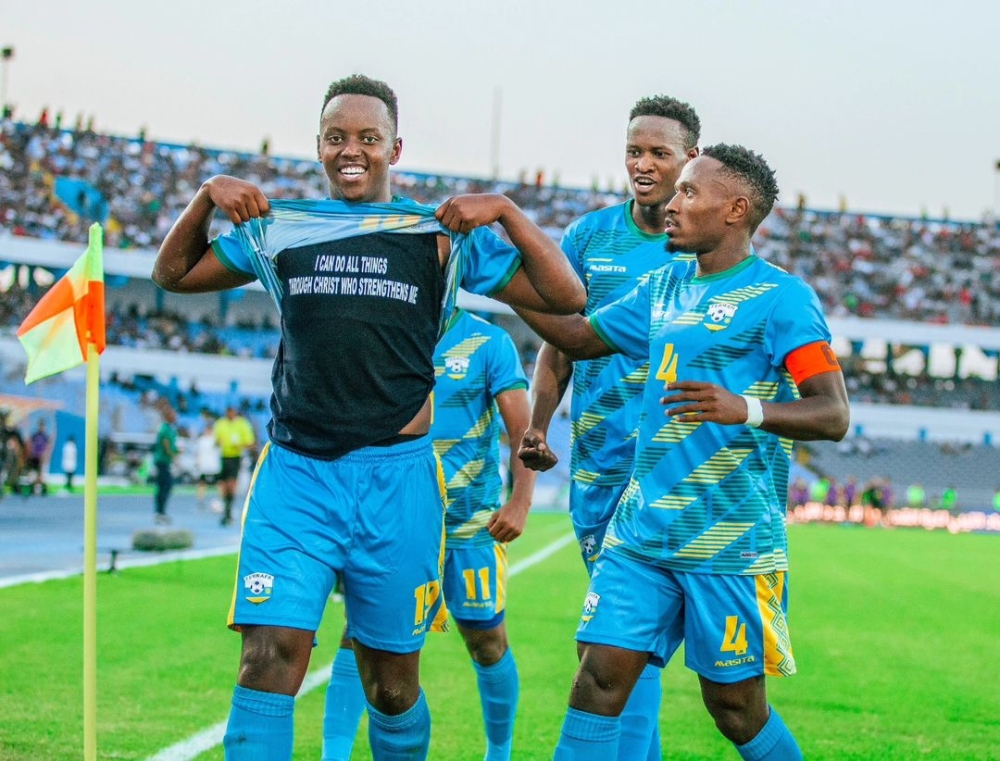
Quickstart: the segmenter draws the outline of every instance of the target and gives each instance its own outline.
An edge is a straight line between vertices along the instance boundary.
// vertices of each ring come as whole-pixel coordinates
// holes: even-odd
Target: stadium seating
[[[268,156],[102,134],[83,129],[57,129],[7,120],[0,124],[0,331],[9,337],[41,291],[5,252],[4,241],[12,236],[83,243],[91,221],[102,221],[108,249],[153,251],[202,180],[216,173],[233,174],[257,182],[269,197],[322,197],[324,182],[314,160]],[[762,225],[753,244],[760,256],[805,278],[816,289],[830,317],[912,321],[944,325],[994,326],[1000,323],[1000,228],[993,224],[778,207]],[[150,285],[123,278],[109,286],[108,340],[112,345],[198,354],[210,353],[252,358],[272,358],[279,338],[270,308],[246,298],[236,317],[220,312],[208,320],[165,307]],[[994,448],[984,444],[944,461],[956,467],[933,481],[922,462],[942,459],[935,443],[877,440],[876,456],[840,455],[835,445],[813,445],[812,469],[843,479],[852,473],[860,480],[888,473],[898,495],[912,479],[921,475],[930,494],[957,479],[971,500],[993,492]],[[554,238],[578,215],[623,200],[625,190],[572,189],[531,182],[514,182],[397,171],[393,176],[394,192],[432,204],[459,192],[501,192],[508,195]],[[853,353],[844,363],[852,401],[983,410],[1000,410],[1000,385],[990,378],[933,378],[925,373],[889,375]],[[184,402],[180,424],[196,428],[202,407],[218,413],[233,399],[233,392],[209,388],[196,397],[185,386],[138,376],[102,387],[102,432],[154,428],[157,421],[144,400],[149,393]],[[82,408],[82,382],[60,379],[31,387],[31,392],[62,401],[67,408]],[[259,431],[267,421],[266,398],[257,393],[241,396]],[[17,370],[0,363],[0,391],[25,394]],[[529,364],[537,346],[530,334],[514,335]],[[212,234],[228,230],[229,222],[217,219]]]
[[[810,471],[827,475],[838,485],[844,485],[852,476],[858,482],[858,497],[865,486],[876,479],[890,484],[894,507],[904,506],[907,487],[913,484],[921,484],[927,494],[927,507],[934,507],[945,488],[955,488],[958,493],[958,507],[964,509],[991,510],[993,493],[1000,485],[1000,472],[997,467],[997,450],[992,446],[944,442],[912,441],[884,438],[854,438],[839,443],[827,442],[798,443],[796,447],[807,452]]]

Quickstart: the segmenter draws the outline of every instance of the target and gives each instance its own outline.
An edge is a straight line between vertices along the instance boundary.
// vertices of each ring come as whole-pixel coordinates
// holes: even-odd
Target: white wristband
[[[747,405],[747,419],[745,423],[748,427],[757,428],[763,423],[764,419],[762,404],[759,398],[746,395],[741,395]]]

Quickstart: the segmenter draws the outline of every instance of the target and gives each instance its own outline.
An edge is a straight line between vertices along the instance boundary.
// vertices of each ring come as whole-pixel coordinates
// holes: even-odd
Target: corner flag
[[[17,336],[27,352],[28,358],[25,383],[31,383],[39,379],[65,371],[85,363],[88,356],[88,344],[93,344],[99,355],[105,348],[105,304],[102,235],[102,227],[96,223],[90,227],[88,248],[65,275],[51,287],[25,319],[17,331]]]

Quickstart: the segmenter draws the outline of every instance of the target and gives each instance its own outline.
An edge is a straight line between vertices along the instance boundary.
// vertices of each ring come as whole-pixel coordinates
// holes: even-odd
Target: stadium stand
[[[844,485],[853,477],[859,485],[856,496],[859,500],[866,485],[876,481],[889,485],[894,508],[904,506],[907,489],[914,484],[920,484],[926,492],[927,501],[918,507],[937,507],[945,489],[956,488],[959,509],[989,510],[998,480],[996,448],[982,444],[918,441],[904,441],[886,438],[860,438],[839,442],[813,442],[799,448],[808,453],[810,469],[826,474],[836,485]]]
[[[143,136],[109,136],[86,128],[60,129],[5,120],[0,129],[0,392],[57,399],[66,409],[82,409],[82,382],[71,375],[26,388],[20,382],[20,353],[12,333],[44,289],[77,255],[93,220],[105,227],[109,350],[101,362],[108,381],[102,389],[102,435],[149,432],[155,423],[148,400],[165,396],[181,409],[181,422],[196,432],[202,412],[219,413],[231,400],[241,404],[260,431],[266,423],[269,366],[279,339],[270,302],[259,288],[180,301],[156,288],[148,279],[153,253],[173,220],[202,181],[215,173],[235,174],[258,183],[269,197],[322,197],[324,185],[314,161],[150,141]],[[1000,340],[1000,227],[994,224],[779,207],[761,226],[754,244],[760,256],[806,279],[817,291],[829,314],[852,397],[853,441],[875,441],[877,455],[865,458],[829,447],[811,447],[810,473],[828,472],[834,479],[887,477],[897,495],[921,469],[929,493],[955,480],[970,499],[995,489],[987,474],[997,472],[995,442],[1000,435],[1000,384],[996,383]],[[555,239],[577,215],[623,200],[621,192],[399,171],[393,177],[395,192],[431,204],[464,192],[506,192]],[[502,312],[486,315],[510,330],[530,370],[538,340],[516,317]],[[940,439],[972,448],[960,457],[940,458]],[[926,463],[933,460],[955,465],[933,483],[928,480]],[[213,233],[225,232],[230,223],[219,218]]]

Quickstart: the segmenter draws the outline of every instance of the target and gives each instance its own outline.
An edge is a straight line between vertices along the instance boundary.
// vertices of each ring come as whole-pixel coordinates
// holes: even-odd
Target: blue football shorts
[[[269,444],[264,448],[252,478],[244,512],[237,579],[228,625],[272,625],[316,631],[338,574],[342,575],[348,634],[367,647],[405,654],[421,649],[425,634],[442,603],[439,575],[443,530],[443,489],[429,437],[386,447],[365,447],[332,461],[315,459]]]
[[[578,642],[607,645],[651,654],[650,663],[663,667],[684,641],[686,667],[714,682],[731,683],[759,675],[786,676],[796,672],[787,623],[787,573],[777,572],[760,575],[722,575],[674,571],[606,550],[596,562],[576,637]]]
[[[495,542],[487,545],[446,549],[443,580],[444,596],[449,615],[463,628],[486,630],[494,628],[504,621],[508,565],[506,544]]]
[[[571,480],[570,491],[569,510],[575,534],[579,543],[581,555],[589,574],[593,574],[594,564],[599,556],[607,528],[628,482],[610,487],[579,483]]]

